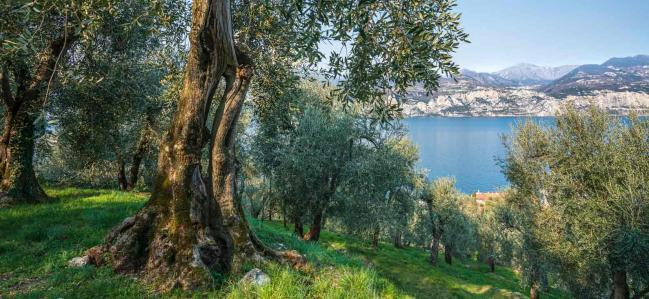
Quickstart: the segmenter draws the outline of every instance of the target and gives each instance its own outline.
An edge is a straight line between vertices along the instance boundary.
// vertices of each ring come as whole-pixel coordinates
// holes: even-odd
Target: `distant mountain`
[[[509,87],[517,85],[517,82],[512,81],[502,77],[496,74],[492,73],[477,72],[465,69],[462,69],[461,72],[463,79],[468,80],[476,86],[491,87]]]
[[[446,78],[441,80],[439,90],[429,95],[421,86],[412,87],[407,96],[395,98],[402,103],[404,114],[411,116],[435,115],[444,116],[497,116],[520,115],[552,115],[561,107],[563,102],[570,102],[581,108],[595,105],[614,114],[626,114],[630,111],[636,111],[645,115],[649,114],[649,55],[639,55],[634,57],[612,58],[601,64],[593,64],[578,66],[545,67],[528,64],[521,64],[493,73],[486,73],[467,70],[461,70],[461,74],[455,78]]]
[[[611,66],[621,68],[639,66],[644,66],[649,65],[649,55],[636,55],[636,56],[620,58],[612,58],[608,60],[601,65],[605,66]]]
[[[562,77],[548,84],[539,90],[553,96],[562,98],[571,95],[591,95],[593,92],[606,90],[611,91],[618,91],[641,92],[649,93],[649,55],[639,55],[637,56],[621,58],[612,58],[600,65],[593,64],[587,65],[583,65],[573,70]]]
[[[505,79],[517,82],[521,86],[546,84],[565,75],[577,67],[577,65],[568,65],[556,67],[538,66],[533,64],[521,63],[516,65],[493,73]]]
[[[441,85],[454,89],[460,86],[477,88],[481,87],[492,88],[504,88],[547,84],[553,80],[559,78],[578,66],[570,65],[555,67],[550,67],[538,66],[531,64],[522,63],[496,72],[489,73],[485,72],[478,72],[466,69],[461,69],[461,75],[454,79],[449,79],[443,80]]]

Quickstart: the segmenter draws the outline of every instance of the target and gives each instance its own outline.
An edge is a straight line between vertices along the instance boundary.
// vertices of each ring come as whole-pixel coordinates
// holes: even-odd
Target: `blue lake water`
[[[551,123],[553,118],[489,117],[460,117],[456,118],[440,117],[414,117],[403,120],[410,138],[418,146],[420,153],[419,167],[429,169],[428,177],[432,179],[444,176],[455,176],[457,189],[469,194],[478,191],[494,191],[507,186],[508,183],[497,163],[497,159],[504,157],[505,151],[501,137],[511,134],[513,126],[523,121],[530,120],[542,123]]]

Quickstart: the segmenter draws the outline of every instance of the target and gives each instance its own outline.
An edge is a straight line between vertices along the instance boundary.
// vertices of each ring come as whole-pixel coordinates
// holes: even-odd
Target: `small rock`
[[[242,282],[247,283],[253,284],[257,286],[262,286],[270,282],[270,277],[258,268],[254,268],[245,274],[241,280]]]
[[[277,249],[280,250],[286,250],[287,248],[287,246],[285,244],[281,243],[276,243],[274,244]]]
[[[72,258],[72,259],[68,261],[68,266],[71,267],[81,267],[89,264],[90,260],[90,258],[86,255],[84,256],[78,257]]]

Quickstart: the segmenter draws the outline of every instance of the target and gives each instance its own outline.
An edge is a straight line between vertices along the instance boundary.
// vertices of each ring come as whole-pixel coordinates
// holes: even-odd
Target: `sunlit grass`
[[[519,297],[517,293],[528,294],[519,286],[516,275],[509,269],[499,267],[496,273],[488,273],[486,266],[471,262],[462,263],[458,262],[451,266],[441,263],[437,269],[427,264],[427,252],[415,248],[397,249],[388,244],[381,244],[376,251],[366,242],[324,231],[320,244],[305,242],[297,238],[280,224],[251,220],[251,225],[263,241],[270,246],[294,249],[305,255],[309,261],[309,267],[299,270],[268,262],[260,267],[271,277],[271,282],[261,287],[252,286],[238,282],[242,273],[232,274],[220,289],[188,293],[177,291],[162,295],[152,293],[131,278],[114,274],[110,269],[89,267],[67,268],[68,260],[83,253],[87,249],[100,243],[111,228],[138,210],[146,200],[146,195],[106,190],[66,188],[47,190],[48,194],[59,199],[51,204],[19,206],[0,210],[0,297],[37,298],[129,298],[155,297],[272,298],[378,298]],[[555,291],[550,297],[559,296]]]

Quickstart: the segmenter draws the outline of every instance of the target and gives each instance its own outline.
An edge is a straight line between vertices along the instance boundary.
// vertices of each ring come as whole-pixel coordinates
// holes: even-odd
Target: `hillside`
[[[579,107],[586,107],[593,104],[614,114],[625,114],[632,110],[638,110],[644,114],[649,113],[649,56],[643,55],[622,58],[612,58],[599,65],[593,65],[550,67],[543,67],[530,64],[521,64],[493,73],[481,73],[463,69],[461,75],[454,79],[442,79],[439,90],[429,95],[417,87],[412,89],[406,97],[396,99],[403,103],[404,113],[408,116],[422,116],[426,115],[445,116],[543,116],[554,115],[564,102],[572,102]]]
[[[373,250],[367,242],[330,232],[324,232],[320,243],[307,243],[297,239],[279,223],[260,222],[253,219],[252,224],[258,235],[269,245],[297,250],[308,258],[309,264],[305,269],[294,270],[272,263],[265,264],[262,269],[271,276],[271,283],[260,288],[238,283],[241,274],[221,278],[226,287],[221,290],[190,293],[176,291],[164,297],[289,298],[482,298],[522,298],[528,291],[520,288],[516,274],[509,268],[497,267],[496,273],[488,273],[487,266],[473,261],[456,262],[452,265],[441,264],[437,269],[427,264],[427,252],[418,248],[395,249],[391,244],[380,244],[378,250]],[[111,190],[69,189],[49,189],[48,193],[59,198],[58,202],[45,205],[16,207],[9,210],[0,210],[0,297],[37,298],[87,298],[100,296],[106,298],[137,298],[159,296],[128,277],[115,275],[110,269],[89,267],[71,268],[66,266],[69,259],[80,254],[86,249],[99,243],[108,230],[141,207],[147,195],[112,191]],[[562,297],[561,293],[553,289],[546,297],[552,298]]]
[[[564,76],[543,87],[541,91],[553,96],[560,97],[565,97],[571,95],[588,95],[598,91],[606,90],[620,92],[649,92],[649,56],[645,55],[622,58],[612,58],[599,65],[584,65],[577,68],[568,73]]]

